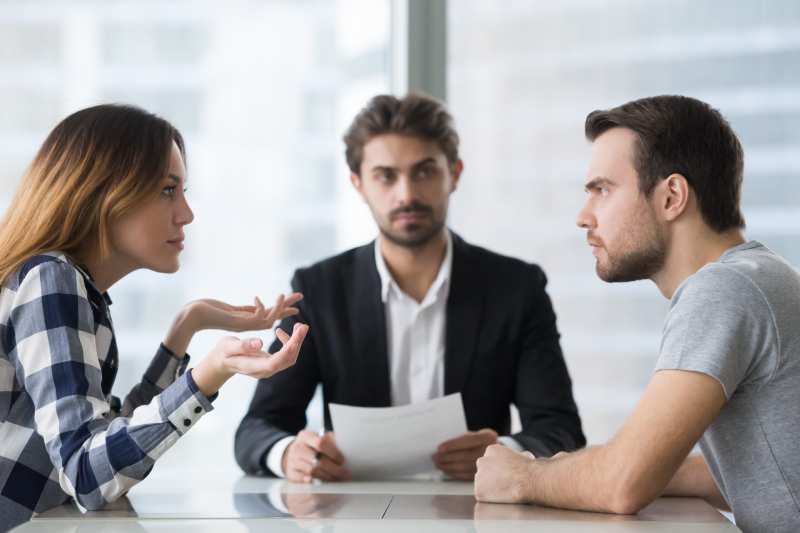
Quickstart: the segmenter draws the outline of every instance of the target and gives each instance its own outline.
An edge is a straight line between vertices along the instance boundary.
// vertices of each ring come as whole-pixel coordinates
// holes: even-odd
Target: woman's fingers
[[[269,365],[264,369],[267,373],[266,378],[295,364],[301,347],[309,328],[306,324],[295,323],[291,337],[288,337],[284,330],[278,329],[278,336],[283,344],[282,348],[271,356],[268,360]]]
[[[257,295],[254,299],[254,303],[253,310],[254,314],[259,317],[266,315],[268,311],[265,307],[260,299],[259,299]]]
[[[295,315],[299,313],[299,309],[298,309],[294,307],[285,307],[277,318],[281,318],[280,319]]]
[[[285,345],[290,340],[290,336],[282,329],[277,327],[276,331],[276,335],[280,342]]]
[[[278,336],[283,345],[280,350],[271,355],[260,350],[263,344],[259,339],[248,339],[257,343],[249,344],[243,351],[236,352],[237,344],[230,340],[225,346],[229,366],[237,372],[259,378],[266,378],[295,364],[302,344],[308,331],[308,325],[297,323],[294,327],[291,337],[282,330],[278,329]]]
[[[295,293],[291,293],[288,297],[286,297],[285,305],[289,306],[293,306],[296,303],[303,299],[303,294],[299,292],[293,292]]]
[[[218,343],[218,347],[227,355],[236,355],[246,353],[256,353],[260,351],[263,346],[263,340],[256,338],[240,339],[236,337],[223,337]]]
[[[290,345],[299,349],[309,329],[309,325],[298,322],[294,324],[291,336],[288,335],[283,329],[279,328],[276,329],[276,333],[279,339],[285,348]]]
[[[299,309],[293,306],[304,297],[301,293],[295,292],[287,296],[280,294],[276,299],[274,306],[269,308],[265,307],[263,303],[258,296],[254,297],[254,306],[241,306],[235,307],[219,302],[219,304],[227,306],[225,309],[233,312],[245,313],[245,316],[234,318],[240,318],[241,325],[239,331],[250,329],[266,329],[271,328],[276,321],[299,314]]]
[[[285,304],[285,297],[283,294],[279,294],[274,305],[272,309],[274,312],[279,313]]]

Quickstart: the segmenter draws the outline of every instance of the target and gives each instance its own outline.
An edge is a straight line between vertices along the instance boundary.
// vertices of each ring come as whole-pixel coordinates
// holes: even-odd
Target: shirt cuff
[[[181,376],[174,384],[163,391],[159,396],[163,418],[168,419],[180,435],[184,434],[205,414],[213,410],[211,402],[200,392],[191,375],[191,370]]]
[[[187,353],[182,359],[178,357],[162,343],[159,347],[144,375],[144,381],[151,383],[160,391],[164,390],[168,387],[180,376],[185,372],[190,359]]]
[[[511,437],[507,436],[500,436],[497,440],[499,444],[500,444],[510,449],[520,453],[526,451],[518,441]]]
[[[275,476],[285,478],[286,476],[282,467],[282,461],[284,453],[290,444],[297,438],[293,436],[287,436],[276,442],[270,449],[266,457],[266,466]]]

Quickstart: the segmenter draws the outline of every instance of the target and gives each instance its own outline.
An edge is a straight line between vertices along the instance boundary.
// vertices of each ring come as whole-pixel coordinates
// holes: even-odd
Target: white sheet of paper
[[[404,406],[384,408],[370,408],[349,406],[330,403],[329,407],[338,447],[346,459],[346,466],[356,479],[384,479],[402,477],[436,470],[431,458],[440,443],[466,433],[467,429],[461,394],[455,393],[444,397]]]

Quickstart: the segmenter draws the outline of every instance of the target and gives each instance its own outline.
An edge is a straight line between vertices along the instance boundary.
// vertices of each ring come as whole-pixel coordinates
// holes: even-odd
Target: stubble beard
[[[641,229],[635,230],[623,241],[618,253],[614,254],[606,248],[607,262],[603,263],[598,257],[596,265],[596,273],[601,280],[612,283],[617,282],[626,282],[650,279],[663,268],[666,261],[667,249],[666,236],[650,215],[647,220],[636,221],[630,226]]]
[[[391,230],[391,215],[385,224],[378,224],[382,236],[395,245],[413,249],[423,247],[439,235],[445,226],[447,215],[446,206],[442,213],[437,216],[437,212],[432,208],[429,212],[431,222],[430,225],[418,224],[410,224],[406,226],[404,232],[407,235],[402,235],[397,232]]]

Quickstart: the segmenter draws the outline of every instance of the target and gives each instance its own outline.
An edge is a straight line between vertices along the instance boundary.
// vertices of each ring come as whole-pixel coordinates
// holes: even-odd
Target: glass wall
[[[729,119],[745,147],[744,213],[748,224],[747,237],[760,241],[800,265],[800,97],[800,3],[790,0],[763,2],[733,2],[702,0],[576,0],[553,2],[460,0],[449,2],[448,98],[461,134],[466,169],[453,202],[453,225],[466,239],[540,264],[548,275],[575,391],[589,440],[595,443],[608,439],[629,413],[650,377],[657,356],[662,324],[668,304],[650,281],[611,286],[598,280],[584,233],[575,226],[575,216],[584,199],[582,187],[588,161],[588,145],[583,136],[583,121],[588,112],[644,96],[672,93],[691,95],[709,102]]]
[[[165,2],[132,0],[26,1],[7,0],[0,4],[0,205],[4,210],[24,170],[48,132],[64,116],[83,107],[105,102],[131,103],[163,115],[180,129],[187,140],[188,198],[197,218],[186,230],[186,248],[179,273],[170,276],[137,271],[110,290],[122,364],[114,392],[122,396],[140,376],[178,309],[193,298],[210,297],[245,304],[258,293],[266,303],[288,287],[294,269],[362,242],[373,232],[347,178],[341,135],[354,114],[372,94],[389,91],[389,0],[236,0],[223,2],[190,0]],[[163,460],[193,467],[213,457],[211,468],[233,468],[233,432],[249,402],[255,381],[238,377],[226,386],[215,405],[216,410]],[[196,364],[223,333],[210,331],[196,337],[189,350]],[[319,405],[309,412],[319,418]]]

